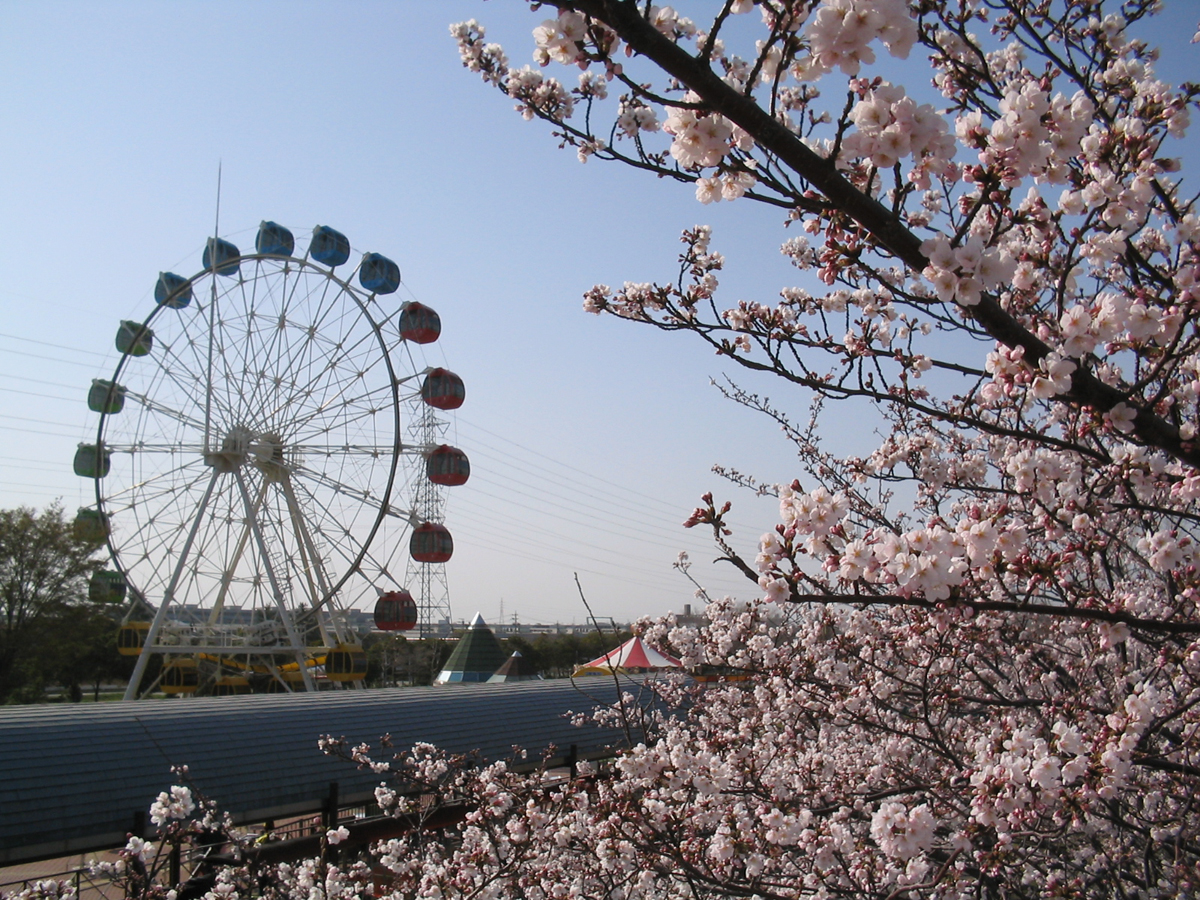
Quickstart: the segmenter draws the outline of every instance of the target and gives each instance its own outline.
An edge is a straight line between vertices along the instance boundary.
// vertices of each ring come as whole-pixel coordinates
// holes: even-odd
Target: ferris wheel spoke
[[[188,493],[186,507],[183,497],[168,495],[154,516],[146,516],[135,507],[130,513],[137,512],[136,527],[122,536],[124,544],[140,548],[140,552],[134,557],[122,553],[118,558],[122,570],[138,572],[149,594],[160,593],[167,581],[169,563],[180,551],[180,540],[196,517],[196,494]],[[146,502],[154,503],[154,496],[148,496]],[[203,548],[202,552],[208,553],[209,548]],[[202,542],[208,539],[201,535]]]
[[[165,343],[156,359],[156,368],[159,375],[170,382],[179,395],[179,399],[188,403],[198,410],[202,410],[204,401],[204,387],[203,380],[196,377],[196,372],[188,360],[178,353],[173,345]],[[168,415],[174,415],[181,422],[185,414],[179,411],[177,403],[172,406],[154,400],[144,393],[132,392],[127,391],[127,396],[143,397],[143,406],[149,411],[160,411]],[[193,422],[202,431],[205,421],[199,416],[189,416],[189,425]],[[192,337],[188,337],[185,343],[189,346],[194,346]],[[191,326],[185,320],[181,326],[186,329]]]
[[[153,400],[144,394],[126,391],[126,400],[134,400],[145,412],[164,416],[178,423],[199,430],[202,434],[203,420],[181,410]]]
[[[217,382],[225,387],[224,394],[231,413],[229,420],[224,425],[228,427],[243,420],[247,398],[244,392],[235,392],[229,389],[236,383],[232,377],[233,373],[253,371],[251,359],[245,348],[242,337],[243,330],[249,336],[253,322],[253,304],[247,306],[244,278],[239,274],[238,279],[219,295],[215,330],[220,352],[217,357],[221,371]]]
[[[255,262],[256,270],[255,291],[256,298],[260,284],[264,289],[266,302],[277,301],[277,313],[267,341],[263,345],[260,351],[262,358],[273,363],[277,375],[286,370],[284,361],[289,347],[284,339],[287,331],[291,302],[304,277],[296,272],[287,264],[281,267],[282,284],[279,291],[273,290],[270,280],[266,278],[264,272],[265,264],[261,259]]]
[[[382,405],[387,392],[381,389],[375,393],[380,394],[379,403],[375,405],[359,406],[360,399],[369,395],[362,395],[358,398],[351,399],[336,395],[329,398],[308,417],[297,420],[294,424],[294,433],[299,434],[314,423],[322,420],[328,423],[314,433],[327,433],[337,426],[349,425],[359,421],[372,421],[387,408]]]
[[[307,482],[320,486],[337,495],[352,499],[358,503],[369,504],[378,504],[382,502],[382,498],[376,496],[375,491],[369,488],[365,489],[352,488],[325,474],[302,465],[298,465],[292,468],[292,473]]]
[[[203,445],[199,443],[154,443],[143,441],[127,444],[110,441],[105,441],[105,448],[115,456],[123,455],[152,454],[179,454],[185,457],[202,457],[204,450]]]
[[[244,310],[245,294],[241,289],[243,282],[221,296],[222,306],[217,323],[217,338],[221,352],[217,358],[220,367],[218,383],[224,387],[224,401],[229,410],[228,420],[222,424],[227,428],[245,421],[248,407],[256,401],[259,385],[253,382],[247,384],[246,375],[256,371],[255,355],[247,349],[246,345],[253,333],[253,307]],[[235,290],[241,298],[235,310],[235,300],[230,299]]]
[[[238,285],[244,298],[243,304],[246,310],[241,327],[245,335],[240,341],[242,361],[245,366],[259,375],[250,393],[242,396],[243,409],[247,411],[261,409],[268,401],[264,392],[269,392],[270,385],[284,373],[279,361],[278,341],[286,329],[286,314],[272,309],[273,294],[265,277],[264,269],[267,264],[262,259],[254,261],[254,276]],[[246,283],[251,285],[250,294],[246,296]]]
[[[393,405],[394,394],[390,384],[370,389],[354,396],[345,398],[341,403],[334,405],[328,403],[314,410],[306,417],[296,419],[293,427],[294,440],[302,440],[302,434],[325,434],[337,426],[343,426],[359,422],[375,422],[382,419],[390,430],[395,428]],[[326,423],[322,426],[316,423]]]
[[[118,505],[117,509],[132,508],[139,502],[164,496],[187,495],[210,473],[207,467],[200,468],[195,459],[189,460],[184,459],[177,465],[147,473],[143,473],[144,466],[139,466],[137,474],[141,477],[125,486],[109,492],[106,496],[105,503],[107,508],[121,501],[126,502],[129,506]]]
[[[312,415],[326,414],[327,409],[346,406],[347,401],[342,399],[346,390],[363,379],[369,368],[355,365],[358,361],[357,357],[342,361],[342,365],[335,365],[335,356],[330,352],[329,358],[316,373],[301,381],[297,381],[291,394],[279,398],[280,408],[286,408],[302,397],[306,399],[311,397],[316,401]],[[339,355],[347,353],[343,340],[332,345]],[[323,395],[319,399],[315,398],[314,385],[324,385]],[[382,385],[374,390],[379,392],[390,390],[390,386]],[[310,349],[314,349],[318,346],[313,338]],[[295,420],[293,424],[301,424],[302,420]]]
[[[277,405],[283,405],[294,400],[296,396],[318,382],[319,376],[313,372],[314,364],[332,351],[324,332],[325,325],[320,309],[305,309],[312,303],[310,294],[298,305],[302,308],[293,316],[286,320],[285,328],[290,328],[298,334],[298,339],[288,344],[288,354],[279,360],[281,370],[290,374],[291,394],[276,397]],[[330,289],[327,281],[322,288],[323,293]]]
[[[340,455],[357,456],[365,456],[376,459],[393,452],[393,445],[378,445],[348,444],[338,445],[298,444],[290,443],[289,447],[302,455],[309,455],[331,457]],[[414,448],[402,447],[402,452],[407,451]]]
[[[343,516],[334,510],[304,483],[293,483],[298,493],[309,507],[321,510],[325,514],[310,517],[310,522],[318,535],[324,539],[323,544],[328,548],[325,553],[336,553],[347,566],[358,566],[360,559],[351,557],[343,548],[348,544],[343,538],[350,538],[354,536],[352,529],[348,527]]]

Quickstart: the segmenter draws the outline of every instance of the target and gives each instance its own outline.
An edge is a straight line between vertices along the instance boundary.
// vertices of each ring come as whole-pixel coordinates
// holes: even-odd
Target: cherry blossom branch
[[[634,51],[647,57],[702,98],[712,111],[721,114],[754,136],[757,143],[793,169],[836,208],[858,224],[913,271],[923,271],[929,264],[920,240],[888,209],[850,184],[829,160],[822,158],[797,138],[788,128],[765,112],[753,99],[731,87],[706,65],[655,29],[631,0],[562,0],[553,4],[561,9],[577,11],[605,23],[619,34]],[[963,309],[998,341],[1012,348],[1021,348],[1027,361],[1035,366],[1052,353],[1050,346],[1022,325],[992,297],[981,296],[978,303]],[[1178,429],[1147,408],[1134,406],[1130,435],[1195,468],[1200,468],[1200,449],[1182,438]],[[1070,375],[1070,389],[1056,398],[1108,413],[1131,399],[1128,393],[1105,383],[1079,365]]]

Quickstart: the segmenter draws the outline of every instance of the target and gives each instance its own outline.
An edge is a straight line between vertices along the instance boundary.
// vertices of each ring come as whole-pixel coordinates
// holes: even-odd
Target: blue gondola
[[[377,253],[372,252],[365,255],[360,266],[359,273],[360,284],[367,290],[379,294],[390,294],[397,290],[401,281],[400,270],[395,262]]]
[[[124,319],[120,324],[115,341],[115,345],[119,352],[138,357],[148,355],[153,347],[153,331],[141,323]]]
[[[169,272],[161,272],[154,290],[154,296],[157,303],[173,309],[181,309],[187,307],[192,299],[192,290],[190,282],[182,276]]]
[[[125,401],[126,389],[120,385],[104,380],[94,379],[88,393],[87,405],[90,410],[97,413],[114,414],[121,412]]]
[[[238,273],[240,266],[240,251],[234,244],[219,238],[208,238],[202,259],[204,269],[214,269],[217,274],[225,276],[232,276]]]
[[[314,230],[309,249],[310,256],[320,263],[333,267],[343,264],[348,260],[350,251],[349,242],[345,235],[327,226],[316,226]]]
[[[255,243],[256,250],[259,254],[271,256],[290,257],[294,254],[295,243],[294,237],[291,231],[285,227],[270,221],[264,221],[260,223]]]

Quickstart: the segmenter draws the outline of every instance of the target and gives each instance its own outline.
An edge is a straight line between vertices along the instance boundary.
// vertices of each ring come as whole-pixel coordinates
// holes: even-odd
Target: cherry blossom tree
[[[711,496],[687,522],[711,527],[725,558],[760,585],[762,601],[709,603],[707,628],[643,627],[695,664],[735,666],[753,677],[700,692],[679,715],[666,717],[569,811],[540,800],[525,820],[537,865],[507,879],[500,896],[544,865],[546,895],[693,896],[1173,896],[1198,889],[1197,712],[1200,658],[1195,500],[1200,496],[1196,303],[1200,219],[1179,175],[1181,146],[1200,88],[1168,86],[1154,75],[1155,52],[1136,35],[1158,4],[1011,0],[725,0],[700,23],[669,7],[615,0],[544,3],[552,14],[535,29],[534,65],[514,66],[474,21],[452,27],[464,62],[585,159],[608,160],[693,186],[699,202],[764,202],[780,208],[782,252],[798,271],[775,297],[730,303],[717,297],[723,259],[709,227],[685,231],[678,272],[669,280],[589,289],[585,309],[695,336],[741,367],[778,376],[815,401],[807,421],[735,384],[727,393],[778,421],[799,454],[800,478],[777,488],[781,517],[752,558],[739,556]],[[820,415],[832,402],[873,405],[883,439],[862,455],[839,457],[822,448]]]

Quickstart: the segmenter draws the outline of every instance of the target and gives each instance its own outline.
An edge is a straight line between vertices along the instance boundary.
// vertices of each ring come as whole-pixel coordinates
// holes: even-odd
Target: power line
[[[68,365],[73,365],[90,368],[95,371],[95,363],[89,362],[82,362],[77,360],[65,359],[16,350],[9,348],[0,347],[0,352],[6,353],[19,356],[53,362]]]
[[[47,386],[64,388],[70,390],[79,390],[79,384],[69,384],[58,382],[54,382],[30,378],[24,375],[18,375],[6,373],[0,373],[0,378],[6,378],[19,380],[27,384],[37,384]]]
[[[59,349],[66,350],[75,353],[85,353],[91,355],[102,357],[107,357],[108,353],[102,353],[98,351],[82,349],[65,345],[44,341],[23,336],[15,335],[4,333],[0,333],[0,338],[2,338]]]
[[[78,397],[67,397],[56,395],[46,394],[10,388],[0,387],[0,392],[7,394],[13,394],[72,403],[80,402]]]

